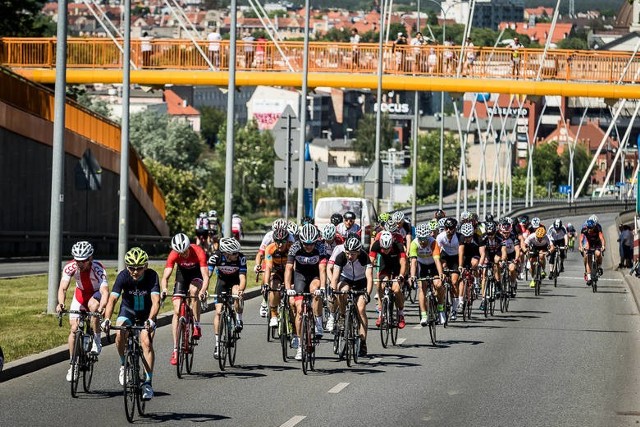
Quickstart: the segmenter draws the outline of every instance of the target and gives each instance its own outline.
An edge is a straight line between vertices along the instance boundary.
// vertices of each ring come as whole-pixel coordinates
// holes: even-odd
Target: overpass
[[[631,52],[589,51],[553,49],[544,54],[543,49],[523,49],[518,51],[519,65],[513,66],[513,49],[475,47],[473,64],[460,63],[456,58],[467,58],[467,52],[459,46],[394,47],[387,43],[381,52],[384,66],[383,88],[387,90],[501,93],[520,95],[640,99],[640,88],[635,83],[640,73],[640,60]],[[156,39],[151,41],[151,53],[143,57],[140,40],[133,41],[131,83],[145,85],[206,85],[227,86],[229,62],[229,41],[221,41],[218,54],[209,53],[209,42],[174,39]],[[311,42],[309,52],[309,87],[325,86],[375,89],[378,83],[377,70],[379,47],[377,43],[360,43],[356,50],[350,43]],[[273,42],[262,41],[252,44],[250,54],[239,41],[236,62],[236,85],[259,85],[301,87],[303,42],[281,42],[276,46]],[[105,38],[68,38],[67,82],[71,84],[122,83],[122,55],[117,44]],[[0,64],[36,82],[50,84],[55,82],[56,38],[0,38]]]

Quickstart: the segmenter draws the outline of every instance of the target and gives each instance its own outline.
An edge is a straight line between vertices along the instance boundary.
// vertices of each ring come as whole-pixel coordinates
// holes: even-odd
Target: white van
[[[370,199],[350,197],[328,197],[318,199],[314,212],[315,225],[321,230],[326,224],[330,223],[331,214],[338,213],[343,214],[349,210],[356,214],[356,223],[365,229],[365,242],[368,242],[368,239],[371,234],[371,227],[377,223],[378,219],[373,203]]]

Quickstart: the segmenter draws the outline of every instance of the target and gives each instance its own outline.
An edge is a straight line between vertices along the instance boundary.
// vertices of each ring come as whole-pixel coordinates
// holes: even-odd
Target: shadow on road
[[[158,412],[154,413],[147,413],[144,418],[136,420],[136,424],[144,424],[161,423],[175,421],[188,421],[194,423],[201,423],[229,419],[230,417],[214,414],[185,413],[165,412]]]

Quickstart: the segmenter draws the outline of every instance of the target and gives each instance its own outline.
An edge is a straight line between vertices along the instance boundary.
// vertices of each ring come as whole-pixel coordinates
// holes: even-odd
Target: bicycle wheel
[[[310,332],[308,336],[308,355],[307,360],[308,366],[308,370],[315,371],[315,363],[316,355],[315,351],[317,342],[315,335],[315,316],[311,315],[308,319],[309,324],[308,325],[308,329]]]
[[[281,304],[280,309],[278,325],[278,330],[282,353],[282,357],[284,362],[288,362],[288,351],[290,347],[290,338],[291,334],[288,309]]]
[[[131,424],[133,421],[137,396],[139,385],[136,383],[140,380],[137,377],[134,366],[135,362],[135,356],[128,352],[125,356],[125,365],[124,363],[125,374],[123,390],[125,413],[127,419]]]
[[[299,346],[302,346],[302,366],[303,374],[307,375],[309,354],[309,341],[311,340],[311,336],[312,332],[309,327],[309,323],[307,318],[307,314],[303,314],[302,321],[302,329]]]
[[[495,298],[495,282],[492,277],[489,283],[490,290],[489,307],[489,314],[494,317],[495,311],[495,307],[496,303]]]
[[[506,301],[507,297],[507,291],[506,282],[504,277],[502,277],[502,279],[500,283],[500,309],[501,313],[503,313],[507,311],[507,305]]]
[[[540,290],[542,278],[541,280],[541,266],[538,264],[536,268],[535,283],[535,295],[538,296],[540,295]]]
[[[557,287],[557,281],[560,269],[559,268],[559,260],[558,262],[560,255],[558,254],[557,253],[555,257],[554,268],[554,287]]]
[[[176,370],[177,376],[180,380],[182,378],[182,374],[184,370],[185,358],[185,346],[188,344],[185,341],[185,333],[186,329],[184,317],[180,317],[178,325],[177,340],[177,352],[178,360],[176,366]]]
[[[267,340],[269,343],[272,339],[274,334],[273,327],[270,326],[271,310],[269,306],[267,310],[266,323],[267,328],[266,332]]]
[[[380,313],[380,320],[381,318],[380,324],[379,331],[380,329],[381,343],[383,348],[387,348],[389,339],[389,331],[388,324],[391,320],[387,318],[389,299],[387,297],[383,297],[381,310]]]
[[[418,284],[416,283],[410,285],[409,298],[409,299],[412,303],[416,303],[418,300]]]
[[[228,340],[228,318],[226,310],[224,310],[220,318],[218,340],[218,346],[219,350],[218,361],[221,371],[225,370],[227,358]]]
[[[445,322],[443,326],[445,329],[448,325],[449,319],[451,312],[451,305],[452,307],[451,298],[450,288],[447,284],[447,286],[445,286],[445,302],[444,306],[445,314]]]
[[[230,332],[229,349],[228,353],[229,365],[234,368],[235,364],[237,351],[237,347],[239,338],[239,334],[234,328]]]
[[[597,263],[595,259],[595,254],[593,257],[594,261],[593,261],[591,270],[592,282],[592,292],[595,293],[597,292],[597,284],[599,275],[598,274],[598,268]]]
[[[489,279],[485,279],[485,285],[483,297],[484,305],[483,309],[483,313],[485,318],[488,318],[490,302]]]
[[[353,321],[352,324],[352,335],[353,339],[352,350],[352,359],[355,364],[357,364],[361,345],[360,326],[360,321],[357,313],[355,307],[352,310]]]
[[[352,363],[353,349],[353,330],[352,328],[353,318],[352,314],[349,309],[345,314],[344,337],[345,346],[344,355],[348,367],[351,367]]]
[[[185,330],[185,336],[184,336],[186,344],[185,345],[185,362],[186,372],[191,375],[193,364],[195,347],[197,343],[193,336],[194,328],[193,318],[190,319]]]
[[[81,361],[82,356],[84,352],[83,345],[83,335],[79,329],[75,334],[75,341],[73,355],[71,359],[71,364],[72,372],[70,385],[71,387],[71,393],[72,397],[76,398],[79,381]]]
[[[136,388],[136,405],[139,416],[144,416],[145,414],[146,401],[142,399],[142,385],[145,379],[144,371],[140,368],[140,361],[143,356],[140,349],[138,353],[135,358],[135,374],[137,387]]]
[[[91,355],[87,355],[83,364],[82,363],[83,369],[83,388],[85,392],[89,393],[93,375],[94,371],[94,365],[97,360],[96,356]]]
[[[427,306],[428,324],[429,332],[432,345],[436,346],[437,339],[436,334],[437,319],[438,315],[436,302],[434,297],[430,296],[428,300]]]
[[[392,345],[397,345],[398,329],[399,313],[397,308],[393,299],[391,299],[388,308],[389,311],[387,315],[389,320],[388,325],[389,325]]]

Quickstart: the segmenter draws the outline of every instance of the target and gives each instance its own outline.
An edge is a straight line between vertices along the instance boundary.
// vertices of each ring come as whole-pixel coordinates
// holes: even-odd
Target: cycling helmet
[[[428,238],[430,234],[429,226],[425,223],[421,224],[419,224],[416,228],[416,237],[420,240],[424,240]]]
[[[301,220],[301,224],[303,225],[308,224],[314,224],[314,220],[312,217],[308,216],[304,216]]]
[[[593,220],[596,224],[598,223],[598,219],[597,215],[594,214],[590,216],[589,219]]]
[[[219,248],[222,253],[230,254],[239,252],[241,248],[240,243],[234,238],[230,237],[227,237],[220,239]]]
[[[322,238],[326,241],[330,241],[334,240],[336,233],[336,226],[333,224],[327,224],[322,230]]]
[[[272,223],[272,227],[271,227],[274,231],[279,228],[287,229],[287,222],[286,220],[282,218],[278,218]]]
[[[299,234],[300,241],[304,244],[312,244],[316,242],[319,236],[318,229],[312,224],[306,224],[301,227]]]
[[[540,219],[537,217],[535,217],[531,219],[531,226],[536,229],[540,227]]]
[[[463,221],[469,221],[471,219],[471,215],[470,212],[466,211],[463,211],[460,216],[462,222]]]
[[[437,209],[434,215],[434,218],[439,220],[446,217],[446,216],[445,212],[442,209]]]
[[[362,249],[362,245],[361,241],[357,238],[349,238],[346,242],[344,246],[345,250],[348,251],[359,251]]]
[[[207,212],[200,212],[199,217],[200,218],[207,218]]]
[[[288,232],[294,236],[297,236],[298,232],[298,226],[295,222],[291,221],[289,221],[287,227]]]
[[[380,223],[384,223],[388,222],[391,218],[391,215],[388,213],[381,213],[379,217],[379,221]]]
[[[343,222],[343,216],[339,213],[335,213],[331,215],[330,221],[333,225],[337,225]]]
[[[210,210],[208,214],[209,217],[217,217],[217,211],[215,210]]]
[[[179,253],[183,253],[188,249],[190,245],[190,241],[187,235],[183,233],[178,233],[173,237],[171,241],[171,245],[172,249]]]
[[[447,218],[444,223],[444,228],[447,229],[455,229],[457,225],[457,220],[454,218]]]
[[[446,223],[447,218],[440,218],[437,223],[438,227],[438,228],[440,231],[444,230],[445,226],[445,221]]]
[[[240,218],[240,215],[236,213],[234,213],[233,215],[232,213],[232,218]]]
[[[360,238],[359,234],[356,232],[350,231],[352,232],[348,232],[346,237],[345,240],[345,241],[351,238]]]
[[[469,237],[473,236],[475,231],[473,225],[470,223],[464,223],[463,225],[462,223],[460,230],[461,234],[465,237]]]
[[[280,242],[288,240],[289,234],[289,233],[286,228],[276,228],[273,232],[272,236],[274,241],[276,242]]]
[[[479,219],[477,213],[473,212],[472,212],[470,217],[471,221],[476,225]]]
[[[386,249],[392,248],[391,247],[393,242],[393,238],[392,234],[388,231],[383,231],[380,236],[380,240],[379,238],[381,248]]]
[[[494,215],[490,213],[487,213],[485,216],[485,222],[493,222],[494,220]]]
[[[511,226],[512,226],[514,222],[512,218],[507,216],[503,218],[503,221]]]
[[[405,214],[401,211],[395,211],[392,215],[392,221],[396,223],[398,223],[404,220],[405,216]]]
[[[557,229],[562,227],[562,221],[560,219],[556,219],[554,222],[554,228],[556,228]]]
[[[492,221],[485,223],[485,233],[488,234],[494,234],[496,231],[496,223]]]
[[[570,228],[572,227],[572,224],[571,223],[567,223],[567,227]]]
[[[546,234],[546,228],[543,226],[541,226],[537,228],[535,232],[535,236],[539,239],[542,239]]]
[[[126,265],[135,267],[144,266],[148,261],[148,255],[145,251],[138,247],[132,247],[125,255],[124,260]]]
[[[501,234],[507,235],[511,233],[512,231],[512,225],[505,221],[506,222],[502,222],[499,226],[499,230]]]
[[[355,222],[356,217],[355,213],[352,211],[348,211],[343,215],[343,219],[346,220],[354,220]]]
[[[586,222],[586,227],[589,229],[591,229],[595,227],[596,223],[592,219],[588,219]]]
[[[389,221],[384,224],[384,229],[392,233],[396,232],[398,230],[398,226],[396,222],[392,221]]]
[[[89,242],[85,241],[79,241],[72,246],[71,253],[74,259],[78,261],[83,261],[89,259],[93,255],[94,251],[93,246]]]
[[[518,217],[518,222],[523,225],[529,222],[529,217],[526,215],[522,215]]]
[[[431,234],[438,230],[438,224],[436,220],[432,220],[427,223],[426,224],[429,234]]]

